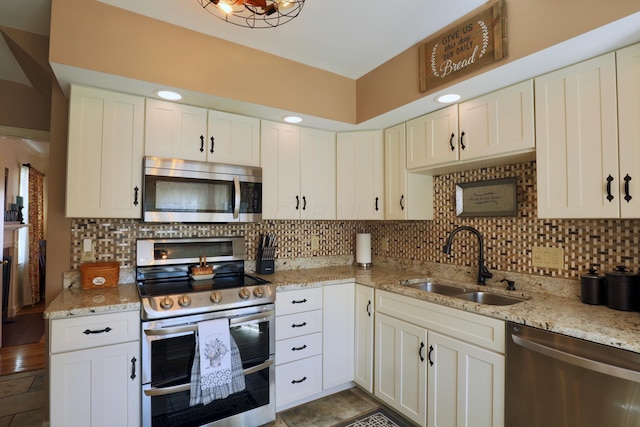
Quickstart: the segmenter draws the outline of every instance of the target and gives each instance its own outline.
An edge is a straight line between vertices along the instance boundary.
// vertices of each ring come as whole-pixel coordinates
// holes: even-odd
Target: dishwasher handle
[[[597,361],[560,350],[552,348],[534,341],[512,334],[513,343],[530,350],[555,359],[578,367],[627,380],[640,383],[640,372],[609,364]]]

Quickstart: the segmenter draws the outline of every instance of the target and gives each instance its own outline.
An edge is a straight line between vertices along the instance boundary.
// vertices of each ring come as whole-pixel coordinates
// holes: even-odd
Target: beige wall
[[[565,0],[560,2],[552,0],[533,1],[529,0],[506,0],[508,51],[508,58],[482,70],[484,72],[522,58],[634,13],[640,11],[640,1],[616,0],[603,1],[599,0]],[[442,87],[430,91],[419,92],[419,70],[418,53],[421,42],[357,80],[357,123],[362,122],[431,94]],[[471,73],[463,78],[456,80],[452,84],[481,73]]]

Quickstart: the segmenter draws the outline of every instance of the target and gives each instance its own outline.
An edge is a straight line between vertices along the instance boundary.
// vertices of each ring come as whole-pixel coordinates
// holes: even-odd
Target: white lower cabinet
[[[354,382],[369,393],[373,393],[373,386],[374,322],[374,288],[367,286],[355,284],[355,314],[354,318],[355,322],[354,353]]]
[[[500,427],[504,425],[504,337],[505,325],[502,321],[383,291],[376,291],[375,334],[375,396],[420,426],[456,427],[469,426],[483,426]]]
[[[140,425],[140,343],[139,312],[134,311],[50,320],[50,412],[50,427],[99,427],[122,426],[136,427]]]
[[[375,358],[375,396],[406,417],[419,425],[424,426],[426,422],[426,379],[425,347],[427,340],[427,331],[422,328],[377,312],[375,326],[376,335]]]
[[[331,389],[354,380],[354,296],[355,283],[345,283],[343,284],[327,285],[323,287],[323,389]]]

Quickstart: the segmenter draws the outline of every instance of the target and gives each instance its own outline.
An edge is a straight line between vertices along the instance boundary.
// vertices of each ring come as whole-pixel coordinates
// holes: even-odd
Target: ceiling
[[[356,79],[486,2],[485,0],[402,0],[397,8],[363,6],[362,0],[308,0],[299,16],[287,24],[274,29],[249,29],[227,24],[204,11],[196,0],[98,0],[108,4],[224,39],[351,78]],[[497,69],[457,84],[452,88],[466,99],[620,47],[640,40],[640,12],[619,21],[520,60],[510,62]],[[0,0],[0,25],[45,35],[49,34],[50,0]],[[429,96],[357,125],[304,116],[304,126],[343,131],[347,130],[384,128],[442,107]],[[53,69],[62,86],[71,81],[150,96],[157,87],[149,83],[53,64]],[[290,112],[248,104],[199,93],[187,93],[185,102],[206,107],[275,120]],[[0,37],[0,79],[30,84]]]

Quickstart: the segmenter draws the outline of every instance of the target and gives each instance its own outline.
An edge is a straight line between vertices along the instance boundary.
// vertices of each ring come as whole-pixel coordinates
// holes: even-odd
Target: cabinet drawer
[[[139,311],[124,312],[112,313],[51,320],[50,339],[50,350],[52,354],[113,344],[140,340],[140,316]]]
[[[322,328],[322,310],[314,310],[309,312],[297,313],[285,316],[276,316],[276,340],[281,340],[312,333],[321,332]]]
[[[276,295],[276,316],[307,311],[321,309],[322,307],[322,287],[317,287],[315,288],[310,288],[287,291],[279,291]]]
[[[321,354],[322,346],[322,333],[315,333],[313,334],[305,335],[282,340],[276,342],[276,365],[279,365],[312,356]]]
[[[316,394],[322,392],[322,359],[320,355],[281,365],[276,367],[276,406],[280,407]]]
[[[504,354],[505,350],[505,322],[503,321],[464,311],[389,292],[376,290],[376,312],[381,312],[396,318],[448,336]]]

